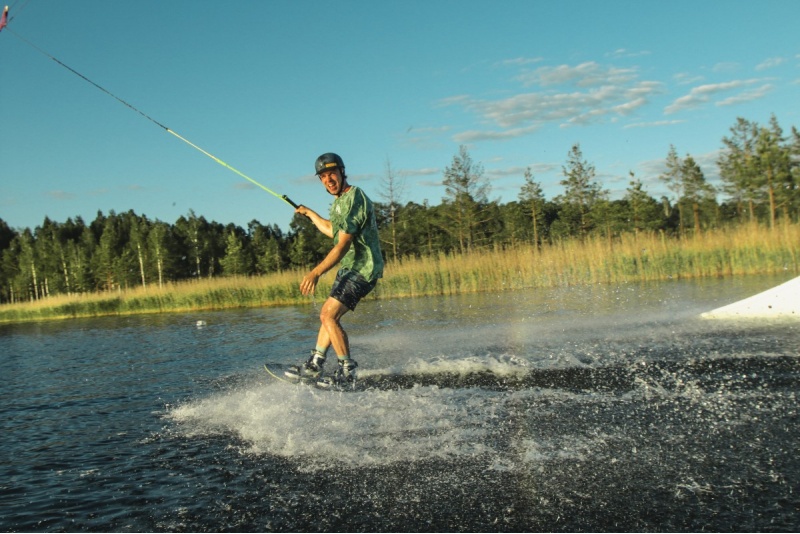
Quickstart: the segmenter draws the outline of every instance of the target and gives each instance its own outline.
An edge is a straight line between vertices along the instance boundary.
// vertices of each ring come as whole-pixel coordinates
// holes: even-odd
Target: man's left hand
[[[317,275],[312,271],[305,276],[301,282],[300,286],[300,290],[303,295],[313,294],[319,278],[319,275]]]

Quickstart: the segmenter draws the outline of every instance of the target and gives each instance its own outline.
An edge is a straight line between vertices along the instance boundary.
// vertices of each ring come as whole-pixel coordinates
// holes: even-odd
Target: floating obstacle
[[[785,283],[743,300],[702,314],[701,317],[710,319],[735,318],[761,318],[794,317],[800,319],[800,276]]]

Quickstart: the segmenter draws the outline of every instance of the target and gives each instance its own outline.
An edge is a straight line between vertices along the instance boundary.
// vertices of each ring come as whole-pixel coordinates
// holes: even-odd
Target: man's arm
[[[330,221],[324,218],[309,208],[302,205],[296,209],[296,212],[309,218],[319,231],[328,237],[333,239],[333,234],[332,225]]]
[[[304,277],[300,285],[301,292],[304,296],[313,293],[319,278],[329,270],[337,265],[346,254],[355,238],[355,235],[345,233],[340,230],[338,243],[334,246],[325,258],[310,272]]]

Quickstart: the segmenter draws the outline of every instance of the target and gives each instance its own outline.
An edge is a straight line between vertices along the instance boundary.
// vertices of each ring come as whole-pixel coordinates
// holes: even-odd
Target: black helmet
[[[339,168],[343,174],[345,166],[341,157],[334,153],[325,153],[318,157],[315,163],[315,167],[316,175],[318,175],[325,170],[332,168]]]

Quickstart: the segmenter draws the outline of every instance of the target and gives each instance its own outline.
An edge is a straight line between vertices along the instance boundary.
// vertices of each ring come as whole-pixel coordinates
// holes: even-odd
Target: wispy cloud
[[[638,128],[642,128],[657,127],[666,126],[678,124],[685,122],[685,120],[661,120],[663,121],[642,122],[629,124],[622,127],[625,129]]]
[[[556,164],[538,162],[524,167],[520,166],[516,166],[494,169],[488,169],[485,174],[492,179],[499,179],[509,177],[524,177],[526,171],[530,169],[535,180],[537,175],[555,172],[561,168]]]
[[[664,113],[671,114],[686,110],[693,109],[710,102],[714,96],[718,94],[742,89],[763,81],[758,79],[750,79],[748,80],[737,80],[714,84],[707,84],[695,87],[687,94],[677,99],[671,104],[665,108]]]
[[[769,84],[765,84],[758,88],[743,92],[737,95],[727,98],[716,103],[717,106],[728,106],[742,103],[762,98],[773,89],[773,85]]]
[[[645,56],[650,55],[650,51],[643,50],[641,51],[631,51],[624,48],[620,48],[610,53],[606,53],[606,57],[619,58],[632,58]]]
[[[526,66],[532,64],[543,62],[543,58],[539,57],[527,58],[529,57],[519,57],[517,58],[502,60],[498,65],[505,66]]]
[[[769,58],[765,60],[755,67],[755,70],[760,71],[766,70],[777,67],[785,63],[786,59],[782,57],[775,57],[773,58]]]
[[[436,167],[427,167],[429,168],[411,169],[402,169],[396,172],[398,175],[403,177],[426,176],[430,176],[438,174],[442,172],[440,168]]]
[[[540,128],[543,124],[536,124],[523,128],[515,128],[497,131],[486,131],[472,130],[459,133],[454,136],[454,141],[461,143],[468,143],[486,140],[504,140],[519,137],[534,132]]]
[[[730,73],[739,70],[740,64],[736,62],[721,62],[714,65],[711,70],[715,73]]]
[[[61,190],[52,190],[45,193],[50,198],[56,200],[71,200],[75,198],[75,194]]]
[[[455,135],[453,139],[460,143],[487,140],[504,140],[520,137],[534,132],[549,123],[557,123],[563,127],[607,121],[632,114],[647,104],[652,96],[663,91],[663,83],[639,79],[637,69],[605,66],[595,62],[586,62],[574,66],[562,65],[551,67],[542,67],[522,73],[514,79],[526,87],[536,86],[541,90],[522,92],[505,98],[495,99],[476,98],[468,95],[456,95],[440,101],[442,106],[459,106],[479,116],[484,122],[496,125],[495,129],[468,130]]]
[[[542,87],[565,84],[573,84],[579,87],[588,87],[600,85],[626,83],[636,78],[636,69],[628,68],[605,67],[595,62],[586,62],[576,66],[562,65],[554,67],[541,67],[529,72],[522,73],[518,78],[525,86],[538,85]]]
[[[398,139],[404,144],[414,146],[419,149],[423,150],[440,148],[439,136],[448,132],[452,127],[445,125],[444,126],[430,127],[409,126],[401,133],[397,134]]]
[[[687,85],[701,82],[703,79],[703,77],[698,75],[694,75],[687,73],[679,73],[673,76],[674,81],[680,85]]]

